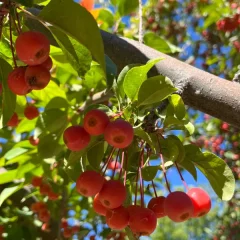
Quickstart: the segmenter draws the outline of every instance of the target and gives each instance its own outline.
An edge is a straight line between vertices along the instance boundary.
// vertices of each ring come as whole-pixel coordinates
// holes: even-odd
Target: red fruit
[[[165,213],[172,221],[177,222],[182,222],[192,217],[194,208],[191,200],[189,196],[185,193],[183,192],[177,191],[169,194],[165,200],[164,205],[164,211]]]
[[[132,127],[131,124],[121,119],[117,119],[116,121],[109,123],[107,127],[104,132],[104,137],[107,142],[112,146],[118,148],[125,148],[129,146],[132,143],[134,135],[134,132]]]
[[[47,209],[47,207],[45,203],[43,202],[35,202],[37,203],[33,203],[31,206],[31,210],[36,213],[41,211]]]
[[[46,232],[50,232],[50,228],[49,223],[43,223],[42,227],[41,228],[42,231]]]
[[[56,200],[58,200],[59,196],[60,195],[51,191],[48,193],[48,198],[53,201]]]
[[[86,132],[84,128],[80,126],[72,126],[70,127],[69,127],[65,130],[63,135],[63,139],[68,148],[73,151],[79,151],[85,148],[89,144],[90,140],[90,135]]]
[[[40,221],[44,222],[48,222],[50,219],[50,214],[48,210],[46,209],[44,209],[40,211],[38,216]]]
[[[120,207],[113,209],[108,209],[106,213],[106,222],[111,229],[117,230],[121,230],[128,226],[129,219],[129,213],[127,209],[125,207],[121,206]]]
[[[70,238],[72,235],[72,229],[70,228],[65,228],[63,231],[63,236],[66,238]]]
[[[9,88],[14,94],[19,95],[25,95],[31,91],[31,90],[25,78],[26,67],[16,67],[8,76],[8,86]]]
[[[156,215],[157,218],[160,218],[165,216],[164,210],[164,206],[165,198],[164,196],[159,196],[161,197],[156,197],[151,199],[148,204],[148,208],[152,210]]]
[[[45,61],[46,61],[49,56],[50,48],[50,43],[46,36],[39,32],[28,31],[28,32],[21,33],[16,40],[15,46],[17,55],[20,60],[29,65],[37,65],[41,64]]]
[[[68,227],[68,223],[66,219],[64,218],[62,218],[61,221],[61,228],[67,228]]]
[[[72,233],[78,233],[80,230],[80,226],[76,225],[72,227]]]
[[[24,114],[27,119],[31,120],[39,116],[39,113],[38,108],[37,108],[34,106],[27,106],[24,111]]]
[[[48,195],[48,194],[51,190],[51,189],[50,185],[43,183],[40,185],[40,194],[43,195]]]
[[[97,136],[98,135],[103,134],[103,133],[110,121],[106,113],[100,110],[96,109],[92,110],[90,110],[85,116],[83,122],[83,126],[86,131],[91,135]]]
[[[34,136],[31,136],[29,139],[30,144],[34,146],[37,146],[39,143],[39,138],[34,138]]]
[[[157,225],[157,218],[154,212],[151,210],[150,209],[138,206],[133,207],[129,208],[128,207],[130,217],[129,220],[129,226],[131,229],[133,233],[140,235],[150,235],[155,229]]]
[[[18,116],[15,112],[7,123],[7,126],[14,127],[16,127],[18,125],[19,119],[18,121]]]
[[[46,61],[45,61],[40,65],[42,66],[48,70],[50,71],[52,67],[53,63],[51,57],[48,57]]]
[[[49,70],[48,70],[44,67],[40,65],[36,65],[38,66],[28,66],[26,69],[25,75],[25,79],[29,88],[33,89],[34,90],[39,90],[43,89],[47,86],[50,81],[51,76]]]
[[[43,177],[39,177],[35,176],[32,178],[31,184],[35,187],[39,187],[42,183],[42,181]]]
[[[107,168],[111,170],[118,169],[122,168],[121,167],[121,164],[118,162],[114,160],[115,161],[111,161],[108,165]]]
[[[211,200],[207,192],[200,188],[190,188],[192,189],[188,190],[187,194],[190,198],[192,201],[194,208],[193,216],[191,217],[199,217],[203,216],[209,212],[211,208]]]
[[[104,206],[107,208],[112,209],[120,207],[126,199],[127,193],[126,189],[122,182],[121,182],[117,180],[110,180],[105,182],[100,192],[99,193],[99,199],[103,206]]]
[[[229,128],[229,124],[225,122],[224,122],[221,127],[223,130],[227,131]]]
[[[77,180],[76,185],[77,191],[82,195],[87,197],[96,195],[102,188],[105,180],[103,176],[99,173],[95,171],[94,171],[89,170],[82,173]]]
[[[93,201],[93,207],[94,211],[100,215],[105,216],[106,216],[107,209],[103,206],[99,199],[99,194],[96,194]]]

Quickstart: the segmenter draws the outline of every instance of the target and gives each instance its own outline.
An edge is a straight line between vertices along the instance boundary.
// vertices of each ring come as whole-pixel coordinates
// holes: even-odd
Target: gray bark
[[[178,89],[184,101],[189,106],[227,122],[237,127],[240,127],[240,84],[236,82],[232,82],[218,77],[202,70],[196,68],[181,61],[153,49],[145,45],[133,40],[119,37],[115,35],[102,31],[101,32],[104,43],[105,52],[116,64],[119,72],[127,65],[133,63],[146,63],[148,60],[160,57],[165,59],[161,61],[150,71],[150,76],[153,76],[161,74],[170,78]]]

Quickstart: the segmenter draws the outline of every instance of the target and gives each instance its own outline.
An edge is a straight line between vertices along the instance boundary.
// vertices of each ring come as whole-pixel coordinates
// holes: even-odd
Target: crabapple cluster
[[[18,57],[23,63],[28,64],[25,66],[16,67],[8,76],[8,85],[10,89],[14,94],[19,95],[25,95],[33,90],[39,90],[43,89],[47,86],[49,82],[51,77],[50,70],[52,67],[52,60],[49,55],[50,49],[50,43],[46,36],[39,32],[32,31],[28,31],[20,34],[17,38],[15,44],[16,53]]]
[[[49,223],[50,219],[51,218],[50,213],[47,207],[46,203],[42,202],[36,202],[31,205],[31,210],[36,214],[37,214],[38,219],[44,223]]]
[[[231,32],[238,28],[238,27],[240,24],[240,16],[239,14],[235,14],[232,18],[228,17],[225,18],[220,20],[216,23],[218,31],[219,30],[225,32]]]
[[[67,219],[63,218],[61,220],[61,225],[62,233],[64,237],[64,238],[68,238],[72,237],[72,235],[79,232],[80,231],[80,227],[79,225],[69,226],[68,221],[67,223]]]
[[[66,145],[70,150],[75,151],[79,151],[87,147],[91,139],[91,136],[98,136],[102,134],[104,135],[104,138],[108,144],[116,148],[122,149],[128,147],[132,143],[134,135],[133,130],[131,124],[122,119],[117,119],[111,122],[107,114],[102,111],[97,109],[93,109],[88,112],[84,117],[83,122],[83,126],[78,125],[69,127],[64,131],[63,138]]]
[[[51,200],[58,200],[59,196],[57,193],[55,193],[50,185],[44,181],[43,182],[43,177],[34,176],[32,179],[31,184],[35,187],[39,187],[40,194],[44,196],[49,196],[47,197]]]

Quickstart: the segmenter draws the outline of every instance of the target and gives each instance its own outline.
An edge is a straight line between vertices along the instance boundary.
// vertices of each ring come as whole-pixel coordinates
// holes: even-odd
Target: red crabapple
[[[79,151],[85,148],[89,144],[90,140],[90,135],[86,132],[84,128],[80,126],[73,126],[69,127],[65,130],[63,135],[63,139],[66,145],[70,150],[75,151]]]
[[[38,108],[37,108],[34,106],[27,106],[24,111],[24,114],[27,119],[31,120],[39,116],[39,113]]]
[[[25,79],[29,87],[30,88],[34,90],[39,90],[43,89],[47,86],[50,81],[51,76],[49,70],[40,65],[36,65],[38,66],[28,66],[26,69],[25,75]]]
[[[132,143],[134,135],[134,132],[132,127],[131,124],[122,119],[117,119],[116,121],[110,122],[104,132],[104,137],[107,142],[112,146],[118,148],[125,148],[129,146]]]
[[[34,176],[31,181],[31,184],[35,187],[39,187],[42,183],[42,181],[43,177]]]
[[[165,200],[164,205],[164,211],[165,213],[172,221],[177,222],[182,222],[192,217],[194,208],[193,205],[193,204],[190,198],[186,193],[178,191],[177,191],[170,193]]]
[[[34,136],[31,136],[29,139],[30,144],[34,146],[37,146],[39,143],[39,138],[34,138]]]
[[[46,184],[47,183],[42,183],[40,186],[40,194],[43,195],[48,195],[48,194],[51,190],[51,189],[50,185]]]
[[[50,43],[46,36],[39,32],[27,31],[29,32],[24,32],[20,34],[16,40],[15,46],[17,55],[20,60],[29,65],[37,65],[41,64],[45,61],[46,61],[49,56],[50,48]]]
[[[164,207],[165,197],[163,196],[159,196],[161,197],[155,197],[150,200],[148,204],[148,208],[152,210],[156,215],[157,218],[160,218],[165,216],[166,214],[164,212]]]
[[[7,79],[9,89],[15,94],[18,95],[25,95],[31,91],[31,90],[25,78],[26,67],[16,67],[8,76],[8,81]]]
[[[128,208],[130,217],[129,220],[129,226],[133,233],[140,235],[149,235],[156,229],[157,223],[157,218],[154,212],[151,210],[150,209],[138,206],[136,206],[134,207]]]
[[[47,194],[49,199],[53,201],[56,200],[58,200],[59,196],[59,194],[53,192],[53,191],[49,191],[51,192],[47,192],[49,193]]]
[[[6,125],[12,127],[16,127],[18,125],[19,119],[18,121],[18,116],[15,112],[7,123]]]
[[[61,220],[61,228],[67,228],[68,226],[68,224],[67,219],[63,218]]]
[[[105,216],[106,216],[107,209],[103,206],[99,199],[99,194],[96,194],[93,201],[93,207],[94,211],[100,215]]]
[[[122,182],[121,182],[117,180],[110,180],[105,182],[100,192],[99,193],[99,199],[103,205],[104,207],[112,209],[117,208],[121,206],[125,200],[127,195],[127,192],[125,187]]]
[[[48,70],[50,71],[52,67],[53,63],[51,57],[48,57],[46,61],[45,61],[40,65],[42,66]]]
[[[76,225],[72,227],[72,233],[78,233],[80,230],[80,226],[78,225]]]
[[[111,161],[108,165],[107,168],[111,170],[118,169],[122,168],[121,167],[121,164],[118,162],[114,160],[115,161]]]
[[[121,230],[128,226],[129,218],[129,213],[127,209],[125,207],[121,206],[120,207],[113,209],[108,209],[106,213],[106,222],[108,226],[112,229],[117,230]]]
[[[71,237],[73,233],[72,234],[72,229],[70,228],[65,228],[63,231],[63,236],[66,238],[70,238]]]
[[[41,221],[44,222],[48,222],[50,219],[50,214],[48,210],[46,209],[44,209],[40,211],[38,216]]]
[[[92,109],[94,110],[90,110],[85,116],[83,122],[83,126],[86,131],[91,135],[97,136],[98,135],[103,134],[103,133],[110,121],[109,118],[106,113],[102,111],[97,109]]]
[[[211,208],[211,200],[207,192],[200,188],[190,188],[192,189],[188,190],[187,194],[190,198],[192,201],[194,208],[193,216],[191,217],[199,217],[203,216],[209,212]]]
[[[42,227],[41,228],[42,231],[46,232],[50,232],[50,228],[49,223],[43,223]]]
[[[47,209],[47,207],[45,203],[43,202],[35,202],[37,203],[33,203],[31,206],[31,210],[36,213],[41,211],[45,209]]]
[[[87,197],[96,195],[102,188],[104,183],[105,179],[101,174],[95,171],[89,170],[82,173],[81,174],[77,180],[76,184],[76,188],[78,192],[82,195]]]

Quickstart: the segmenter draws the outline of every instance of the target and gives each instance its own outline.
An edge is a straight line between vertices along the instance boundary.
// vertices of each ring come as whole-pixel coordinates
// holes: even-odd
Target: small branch
[[[143,42],[143,7],[142,0],[139,0],[139,43],[142,44]]]

